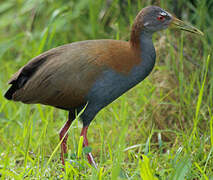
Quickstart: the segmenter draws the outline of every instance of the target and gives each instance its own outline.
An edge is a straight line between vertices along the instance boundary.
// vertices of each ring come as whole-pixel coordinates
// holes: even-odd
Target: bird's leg
[[[61,157],[62,165],[65,165],[64,160],[64,154],[67,153],[67,144],[68,134],[66,134],[71,124],[75,118],[73,113],[71,112],[69,112],[69,116],[67,121],[60,131],[59,135],[60,139],[61,142],[62,139],[64,140],[62,142],[61,145]],[[64,139],[63,138],[63,137],[64,137]]]
[[[83,126],[81,133],[80,137],[81,136],[83,136],[83,146],[86,147],[88,146],[87,132],[88,126]],[[97,170],[97,166],[91,153],[90,151],[87,155],[87,158],[90,164],[94,164],[93,165]]]

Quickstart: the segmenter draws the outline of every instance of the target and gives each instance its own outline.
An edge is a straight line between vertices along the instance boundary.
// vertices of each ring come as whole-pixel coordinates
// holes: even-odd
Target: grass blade
[[[202,101],[204,90],[204,88],[207,76],[208,68],[209,66],[210,56],[209,54],[206,62],[206,67],[204,77],[200,91],[198,97],[196,109],[196,115],[195,113],[194,123],[192,135],[191,137],[193,137],[197,131],[197,126],[199,119],[199,114]]]
[[[140,160],[139,158],[140,175],[143,180],[157,180],[157,179],[154,175],[153,171],[150,165],[150,161],[148,157],[144,155],[142,155],[143,159],[144,160]]]

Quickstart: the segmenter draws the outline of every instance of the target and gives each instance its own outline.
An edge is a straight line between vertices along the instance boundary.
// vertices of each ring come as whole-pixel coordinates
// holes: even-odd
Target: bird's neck
[[[146,60],[147,55],[151,55],[151,53],[155,54],[155,51],[154,46],[152,40],[152,33],[146,32],[147,31],[142,31],[140,34],[140,44],[138,48],[140,48],[141,56],[142,60]]]
[[[140,53],[140,56],[143,62],[144,61],[150,60],[150,56],[155,55],[155,49],[152,40],[152,34],[154,34],[145,30],[146,29],[140,30],[134,26],[133,25],[133,29],[131,33],[130,44],[131,48],[136,52]]]
[[[132,48],[137,48],[141,58],[141,63],[133,68],[132,70],[132,74],[131,76],[135,78],[136,82],[139,82],[147,77],[152,70],[154,66],[155,62],[156,55],[154,46],[152,40],[152,33],[150,33],[146,31],[142,31],[141,30],[140,35],[138,38],[139,44]]]

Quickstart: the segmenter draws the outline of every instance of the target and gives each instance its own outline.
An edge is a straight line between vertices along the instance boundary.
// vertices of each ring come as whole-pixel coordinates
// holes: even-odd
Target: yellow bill
[[[198,29],[194,27],[193,26],[186,23],[182,21],[175,17],[174,16],[171,22],[171,26],[176,28],[182,30],[197,34],[202,35],[203,35],[205,34]]]

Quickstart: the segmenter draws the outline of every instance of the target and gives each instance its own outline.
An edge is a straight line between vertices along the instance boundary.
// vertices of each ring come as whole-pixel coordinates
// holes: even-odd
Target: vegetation
[[[2,179],[108,179],[181,179],[213,179],[213,63],[212,59],[213,35],[213,2],[208,0],[180,1],[170,0],[166,1],[118,0],[62,0],[58,1],[50,0],[8,0],[0,2],[0,96],[0,175]],[[98,166],[97,170],[89,165],[84,152],[89,150],[77,146],[81,141],[79,137],[82,125],[79,120],[74,121],[70,129],[68,143],[69,152],[67,156],[65,172],[61,170],[59,141],[58,132],[67,119],[67,112],[50,107],[39,105],[27,105],[7,101],[3,96],[8,87],[7,82],[11,76],[15,72],[30,59],[47,50],[66,43],[89,39],[99,39],[103,38],[128,40],[130,28],[135,16],[141,8],[154,3],[172,12],[176,12],[184,20],[199,28],[205,33],[204,38],[193,34],[171,30],[162,31],[154,35],[154,39],[157,55],[157,63],[152,73],[148,78],[100,112],[90,126],[88,136],[91,148]]]

